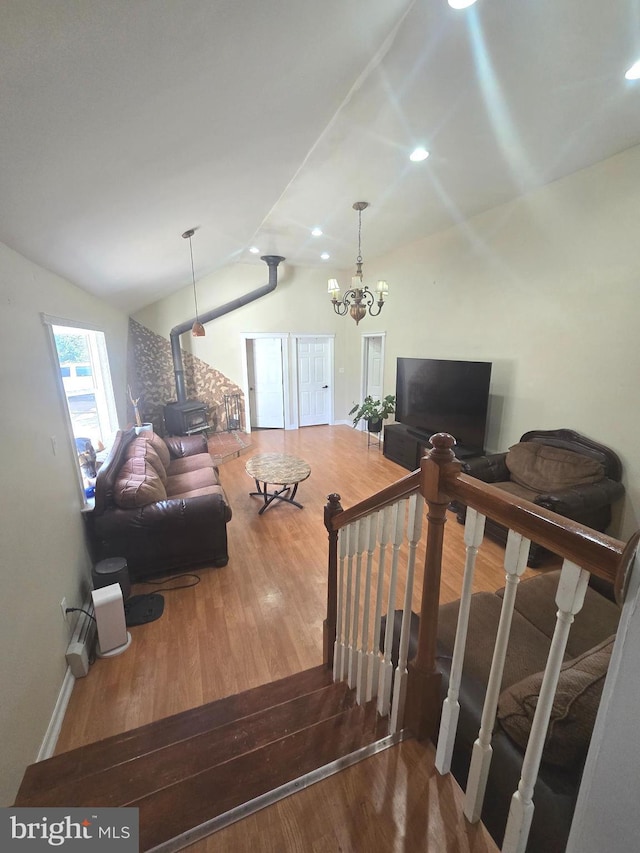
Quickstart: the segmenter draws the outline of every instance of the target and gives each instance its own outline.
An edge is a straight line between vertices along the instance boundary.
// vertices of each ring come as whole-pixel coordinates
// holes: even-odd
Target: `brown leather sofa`
[[[218,478],[218,472],[208,451],[206,439],[203,435],[169,437],[164,439],[152,432],[137,434],[134,428],[117,433],[114,443],[96,478],[94,508],[85,514],[90,551],[95,562],[111,557],[126,557],[131,581],[170,571],[176,571],[199,565],[224,566],[228,561],[226,524],[231,520],[232,512]]]
[[[546,431],[536,430],[525,433],[517,444],[506,452],[473,458],[463,463],[461,471],[472,476],[599,531],[604,532],[611,522],[611,504],[625,493],[621,483],[622,469],[620,458],[610,449],[568,428]],[[484,533],[499,543],[506,544],[508,529],[488,518]],[[541,565],[550,553],[536,543],[532,543],[529,555],[528,565],[534,567]],[[459,522],[464,524],[466,517],[466,506],[457,503],[454,508]]]

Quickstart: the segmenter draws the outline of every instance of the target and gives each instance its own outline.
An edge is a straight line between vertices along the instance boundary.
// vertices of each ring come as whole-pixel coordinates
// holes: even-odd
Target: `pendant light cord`
[[[196,288],[194,267],[192,245],[192,238],[190,235],[189,237],[190,253],[192,273],[192,278],[194,295],[194,299],[196,315],[196,322],[199,322],[199,316],[198,309]]]

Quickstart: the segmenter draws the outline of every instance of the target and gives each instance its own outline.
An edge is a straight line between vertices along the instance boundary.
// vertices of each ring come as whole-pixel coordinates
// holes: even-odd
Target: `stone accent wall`
[[[164,436],[163,408],[166,403],[176,401],[176,393],[174,369],[169,340],[157,334],[130,318],[128,344],[127,379],[133,399],[139,398],[138,406],[142,421],[153,423],[155,432]],[[182,349],[186,392],[187,398],[201,401],[207,405],[209,425],[213,431],[225,431],[227,427],[225,396],[239,395],[240,428],[244,430],[245,420],[244,396],[241,389],[221,373],[200,359]],[[128,421],[135,423],[134,409],[129,401],[128,406]]]

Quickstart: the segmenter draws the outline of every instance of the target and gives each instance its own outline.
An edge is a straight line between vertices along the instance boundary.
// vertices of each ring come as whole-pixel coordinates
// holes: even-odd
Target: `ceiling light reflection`
[[[640,60],[637,60],[627,71],[625,74],[625,78],[628,80],[635,80],[640,79]]]
[[[423,147],[418,147],[410,154],[409,159],[414,162],[420,162],[426,160],[429,156],[429,152]]]

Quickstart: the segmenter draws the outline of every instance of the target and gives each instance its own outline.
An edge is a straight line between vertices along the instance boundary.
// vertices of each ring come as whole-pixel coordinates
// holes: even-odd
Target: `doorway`
[[[301,426],[333,423],[334,393],[333,389],[334,339],[332,335],[258,334],[244,334],[243,361],[245,380],[245,396],[249,409],[247,422],[251,428],[273,428],[296,429]]]
[[[250,428],[283,428],[285,424],[284,409],[284,389],[283,350],[281,337],[260,337],[247,340],[247,366],[249,413]]]
[[[299,426],[306,426],[328,424],[331,418],[332,378],[331,340],[326,337],[297,337],[298,413]]]
[[[367,333],[362,336],[361,400],[370,395],[375,400],[381,400],[384,395],[385,334],[386,333]],[[360,428],[364,428],[365,424],[361,421]]]

